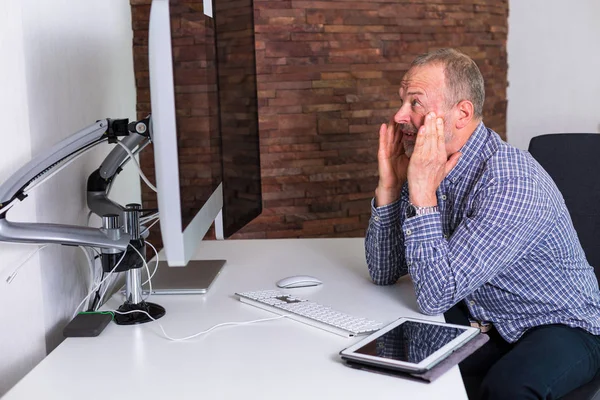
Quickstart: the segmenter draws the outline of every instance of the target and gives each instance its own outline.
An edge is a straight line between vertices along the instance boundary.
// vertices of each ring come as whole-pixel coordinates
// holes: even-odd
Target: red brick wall
[[[412,1],[400,0],[338,1],[254,0],[263,200],[264,210],[262,216],[238,233],[235,237],[277,238],[281,237],[362,236],[370,214],[369,203],[377,182],[376,150],[378,126],[390,118],[398,106],[397,94],[399,82],[416,55],[439,47],[455,47],[469,54],[478,64],[486,82],[485,123],[503,136],[505,131],[507,74],[506,47],[508,0],[458,0],[449,4],[445,1]],[[133,13],[135,66],[138,89],[138,110],[145,114],[148,106],[145,82],[147,74],[143,67],[145,22],[148,0],[131,0]],[[147,166],[150,158],[146,154],[141,161]],[[187,24],[193,37],[194,24]]]

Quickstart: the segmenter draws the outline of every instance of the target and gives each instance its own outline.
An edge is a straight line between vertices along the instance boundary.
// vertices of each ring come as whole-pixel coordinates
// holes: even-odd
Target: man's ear
[[[462,100],[457,104],[456,108],[457,112],[456,127],[457,129],[461,129],[468,125],[473,119],[474,115],[474,107],[471,101],[466,100]]]

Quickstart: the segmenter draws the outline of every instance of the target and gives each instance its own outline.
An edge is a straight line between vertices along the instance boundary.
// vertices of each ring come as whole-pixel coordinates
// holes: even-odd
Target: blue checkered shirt
[[[464,300],[472,317],[477,320],[491,322],[506,341],[514,342],[529,328],[541,325],[560,324],[582,328],[594,334],[600,334],[600,293],[593,269],[586,259],[562,196],[551,178],[529,154],[505,143],[497,134],[480,123],[461,151],[462,155],[456,166],[439,185],[437,196],[440,212],[408,218],[404,216],[409,201],[408,184],[404,184],[399,201],[378,208],[372,202],[372,214],[365,239],[366,257],[370,274],[375,284],[390,285],[408,272],[413,282],[419,307],[424,314],[435,315],[446,311],[459,301]]]

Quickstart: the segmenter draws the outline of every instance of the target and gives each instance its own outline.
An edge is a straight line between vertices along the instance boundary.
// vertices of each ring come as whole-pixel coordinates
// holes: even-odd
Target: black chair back
[[[566,134],[548,134],[535,137],[530,140],[529,152],[540,163],[553,179],[564,197],[566,205],[569,211],[576,231],[588,261],[595,268],[596,278],[600,277],[600,134],[574,133]]]

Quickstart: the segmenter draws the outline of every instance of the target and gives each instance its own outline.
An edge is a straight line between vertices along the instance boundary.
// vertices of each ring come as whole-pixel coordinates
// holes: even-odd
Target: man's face
[[[393,119],[398,125],[397,129],[403,133],[402,142],[406,155],[410,157],[414,149],[418,130],[423,125],[426,114],[433,111],[437,116],[444,118],[444,127],[447,143],[452,139],[451,116],[446,109],[446,96],[444,70],[441,65],[433,64],[413,68],[407,72],[402,81],[399,92],[402,104]]]

